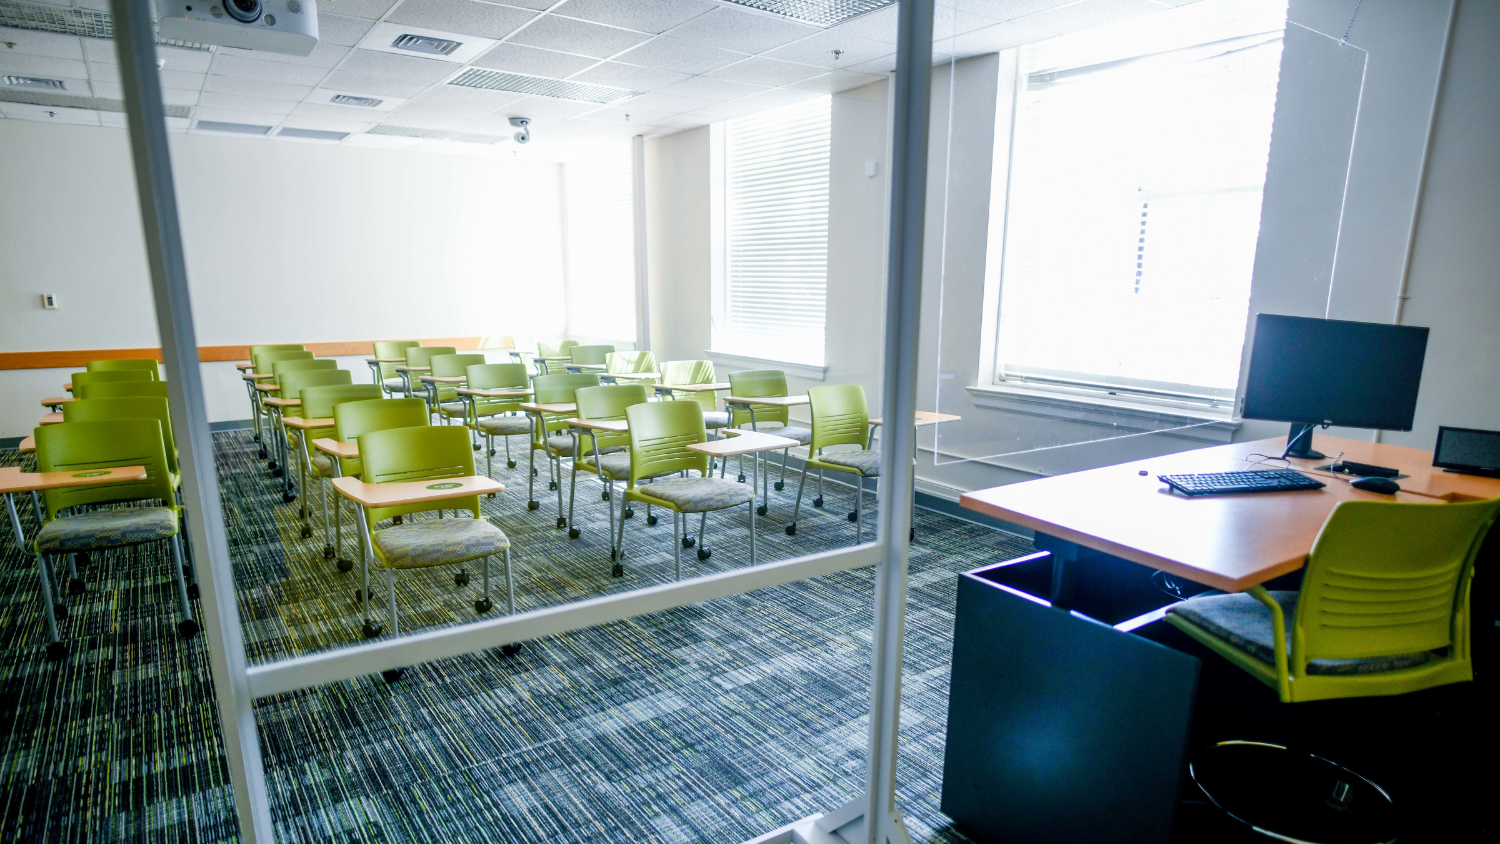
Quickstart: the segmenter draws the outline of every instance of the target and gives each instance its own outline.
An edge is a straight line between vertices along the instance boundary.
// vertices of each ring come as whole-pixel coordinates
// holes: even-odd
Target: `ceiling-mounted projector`
[[[158,0],[160,38],[299,56],[308,56],[319,41],[316,0]]]

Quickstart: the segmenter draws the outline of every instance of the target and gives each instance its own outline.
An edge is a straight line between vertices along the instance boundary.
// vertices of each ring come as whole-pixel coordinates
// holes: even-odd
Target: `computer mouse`
[[[1351,482],[1351,486],[1357,489],[1381,494],[1392,495],[1400,491],[1401,486],[1392,479],[1379,477],[1363,477]]]

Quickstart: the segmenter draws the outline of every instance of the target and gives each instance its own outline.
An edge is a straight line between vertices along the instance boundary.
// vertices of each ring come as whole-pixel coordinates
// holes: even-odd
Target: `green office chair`
[[[434,346],[430,347],[415,346],[405,349],[406,367],[430,367],[431,358],[439,355],[456,354],[456,348],[448,346]],[[405,396],[410,397],[416,394],[415,388],[417,383],[417,379],[421,373],[401,372],[402,377],[405,378]]]
[[[748,426],[752,429],[792,439],[803,445],[811,442],[812,432],[809,428],[791,424],[789,408],[766,406],[730,407],[729,427],[740,428]],[[785,372],[778,370],[748,370],[729,373],[730,395],[747,398],[768,397],[785,397],[789,395]],[[784,489],[787,463],[790,449],[784,449],[780,477],[773,485],[778,492]],[[823,504],[823,473],[819,472],[819,494],[813,501],[814,506],[821,508]],[[743,458],[741,458],[738,481],[745,482]]]
[[[848,514],[849,520],[856,523],[856,542],[862,542],[862,503],[865,478],[879,477],[881,452],[864,448],[869,439],[869,413],[863,386],[855,385],[829,385],[810,388],[808,393],[813,420],[808,459],[804,463],[792,521],[785,528],[786,535],[795,535],[797,518],[809,468],[842,472],[854,475],[856,479],[855,509]],[[854,445],[856,450],[824,453],[823,449],[842,445]]]
[[[615,535],[613,493],[615,481],[629,482],[630,476],[630,454],[620,450],[629,447],[629,432],[618,433],[590,430],[586,433],[573,432],[576,458],[572,462],[568,510],[569,538],[576,539],[581,535],[574,514],[578,469],[595,472],[603,487],[602,500],[606,502],[610,517],[609,536],[612,541]],[[625,420],[627,407],[648,402],[648,394],[644,385],[607,385],[576,389],[577,418],[588,420]],[[616,561],[616,550],[612,543],[611,560]]]
[[[72,555],[171,540],[181,617],[176,628],[184,639],[197,634],[200,626],[192,617],[179,529],[182,512],[175,499],[160,422],[155,419],[133,418],[102,421],[67,422],[35,429],[38,471],[75,473],[127,466],[143,466],[148,477],[141,481],[46,491],[43,495],[45,516],[32,544],[45,574],[48,558],[66,554],[71,562]],[[48,651],[53,658],[61,657],[63,648],[54,631]],[[157,501],[146,506],[102,507],[98,505],[133,504]],[[82,512],[84,504],[96,509]]]
[[[492,608],[489,592],[489,556],[504,555],[508,612],[515,611],[508,537],[481,515],[479,495],[379,508],[362,507],[366,549],[362,595],[365,616],[363,632],[366,637],[380,636],[381,628],[369,615],[369,566],[372,561],[383,570],[387,584],[390,630],[393,636],[400,633],[395,596],[395,572],[403,570],[483,560],[484,596],[474,601],[475,613],[484,614]],[[359,438],[365,484],[439,480],[474,475],[474,462],[466,430],[450,427],[410,427],[367,432]],[[394,517],[445,510],[470,510],[473,518],[429,519],[379,529],[379,523]],[[467,585],[469,576],[462,568],[453,580],[459,586]],[[388,682],[399,678],[400,671],[386,673]]]
[[[615,351],[615,347],[611,345],[576,345],[569,351],[572,358],[570,366],[604,366],[607,361],[607,356]]]
[[[605,374],[612,375],[627,375],[639,373],[657,373],[657,363],[653,353],[649,351],[618,351],[607,353],[605,357]]]
[[[280,398],[300,401],[300,393],[304,388],[352,384],[352,374],[345,370],[322,368],[318,369],[296,369],[277,373],[276,380]],[[283,476],[283,502],[288,503],[296,499],[298,491],[304,488],[301,481],[294,491],[290,476],[290,455],[302,448],[300,431],[285,425],[282,420],[287,416],[298,416],[304,418],[305,409],[298,407],[289,413],[273,408],[276,427],[280,430],[282,449],[282,464],[289,469]],[[300,505],[300,515],[305,527],[308,519],[306,498]],[[276,364],[279,368],[285,364]]]
[[[405,389],[405,382],[394,368],[397,364],[391,363],[379,363],[372,366],[378,384],[380,384],[385,394],[392,397]],[[385,360],[405,359],[405,349],[420,346],[419,340],[398,340],[396,341],[376,341],[373,345],[374,357]]]
[[[278,419],[284,415],[279,408],[265,403],[264,399],[269,397],[289,398],[281,391],[279,377],[285,373],[308,371],[334,371],[338,363],[332,359],[313,359],[310,352],[298,353],[270,353],[264,356],[268,363],[267,371],[276,376],[268,382],[261,382],[275,388],[268,392],[256,390],[262,399],[262,407],[272,434],[273,459],[269,463],[272,477],[282,477],[282,465],[288,465],[285,459],[289,455]],[[282,358],[283,354],[298,354],[302,356]]]
[[[456,392],[457,386],[467,386],[467,384],[437,384],[433,382],[423,382],[426,388],[430,407],[438,413],[444,424],[448,424],[450,420],[466,418],[469,411],[468,403]],[[430,359],[431,375],[442,377],[466,377],[468,366],[486,364],[486,357],[482,354],[456,354],[436,355]],[[475,442],[474,451],[479,448]]]
[[[167,381],[114,381],[112,382],[92,383],[80,387],[75,384],[74,397],[81,399],[91,399],[145,396],[167,399],[169,395]]]
[[[716,383],[713,363],[707,360],[689,360],[685,361],[669,361],[662,364],[660,384],[670,386],[690,386]],[[730,419],[729,412],[717,410],[718,402],[716,393],[696,391],[674,391],[671,396],[675,400],[685,400],[698,402],[703,410],[705,427],[711,431],[728,427]]]
[[[62,410],[65,422],[87,422],[123,419],[155,419],[160,423],[170,484],[173,490],[180,489],[181,477],[173,434],[168,401],[165,397],[135,396],[110,398],[83,398],[63,405]],[[90,390],[106,385],[92,385]],[[164,382],[145,382],[159,383],[165,386]]]
[[[574,340],[562,340],[554,344],[541,341],[537,341],[537,358],[535,362],[537,366],[536,376],[549,374],[549,364],[542,358],[553,358],[570,357],[572,349],[580,345]]]
[[[750,511],[750,564],[754,566],[756,554],[754,491],[747,485],[711,476],[708,456],[688,450],[687,445],[708,441],[700,409],[696,403],[672,401],[636,404],[626,408],[630,441],[630,478],[621,509],[630,501],[637,501],[672,511],[674,519],[674,578],[680,578],[681,549],[685,546],[686,516],[701,513],[697,555],[699,560],[707,560],[712,552],[706,542],[706,513],[746,504]],[[622,575],[626,550],[624,529],[626,520],[623,511],[618,530],[615,576]],[[683,477],[659,479],[643,485],[640,481],[678,473]]]
[[[510,436],[530,436],[532,423],[519,406],[526,398],[502,399],[483,398],[468,396],[469,413],[466,424],[475,432],[484,435],[487,461],[487,475],[493,477],[494,436],[502,437],[506,451],[507,468],[515,468],[516,463],[511,455],[509,441]],[[476,364],[466,367],[465,373],[468,386],[474,389],[523,389],[530,386],[525,363],[506,364]]]
[[[84,371],[73,373],[70,379],[71,386],[70,391],[76,396],[81,388],[94,384],[127,381],[153,381],[151,374],[143,370],[135,369]]]
[[[86,365],[87,371],[94,372],[103,371],[142,370],[150,374],[151,380],[161,380],[158,361],[153,358],[146,359],[117,359],[90,361]]]
[[[358,437],[371,431],[408,427],[427,427],[431,417],[427,414],[425,400],[412,398],[342,402],[334,406],[335,431],[334,438],[344,443],[358,443]],[[341,477],[362,477],[362,459],[340,457],[334,467],[335,475]],[[342,533],[335,532],[335,545],[338,571],[346,572],[352,569],[353,563],[342,555]],[[335,508],[342,506],[342,497],[335,495]],[[395,523],[402,523],[398,516]]]
[[[304,359],[311,360],[314,356],[299,345],[286,344],[270,346],[250,346],[252,366],[251,372],[258,375],[274,374],[272,368],[274,363],[283,360]],[[269,434],[274,441],[274,427],[270,425],[270,418],[263,400],[267,394],[255,388],[256,381],[247,380],[247,388],[251,396],[254,427],[257,441],[261,443],[258,456],[263,460],[269,459],[268,444],[264,441],[263,434]],[[278,471],[276,459],[272,456],[268,467],[274,472]]]
[[[572,417],[574,413],[546,414],[528,412],[532,420],[528,480],[528,510],[537,510],[540,506],[534,495],[534,482],[536,474],[534,463],[536,450],[543,450],[549,466],[549,489],[557,492],[558,514],[555,527],[559,529],[567,527],[567,518],[562,515],[561,462],[564,457],[571,457],[573,452],[573,439],[567,432],[568,427],[565,420]],[[597,373],[540,375],[533,379],[533,402],[539,404],[561,404],[575,402],[575,391],[580,388],[600,386]]]
[[[299,489],[306,491],[309,474],[316,479],[321,492],[325,538],[324,559],[335,557],[334,536],[341,528],[340,512],[335,501],[333,517],[330,523],[328,496],[332,492],[331,479],[338,476],[338,470],[332,458],[312,446],[313,441],[334,436],[336,427],[331,424],[325,427],[296,431],[299,450]],[[383,400],[383,393],[379,385],[347,383],[321,386],[305,386],[300,389],[301,410],[299,415],[305,419],[332,419],[336,405],[352,401]],[[301,538],[308,538],[313,534],[305,494],[300,512],[302,521]]]
[[[1273,689],[1283,703],[1402,694],[1472,679],[1470,598],[1476,557],[1500,509],[1500,499],[1467,503],[1435,504],[1388,501],[1342,501],[1329,515],[1308,556],[1300,592],[1270,591],[1258,585],[1242,593],[1195,597],[1168,607],[1166,621]],[[1329,760],[1263,742],[1223,741],[1197,754],[1190,769],[1194,780],[1215,805],[1265,835],[1289,841],[1307,837],[1292,827],[1312,823],[1331,829],[1392,826],[1389,796],[1377,784]],[[1263,778],[1247,771],[1269,770],[1300,793],[1285,793],[1280,787],[1273,802],[1247,791],[1246,782]]]

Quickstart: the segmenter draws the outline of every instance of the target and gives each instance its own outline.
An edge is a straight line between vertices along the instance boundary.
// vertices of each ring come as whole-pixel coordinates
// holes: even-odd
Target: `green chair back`
[[[435,355],[431,359],[430,364],[433,376],[449,377],[466,376],[466,371],[469,366],[486,364],[486,359],[484,355],[470,353],[460,354]]]
[[[671,401],[642,403],[626,407],[631,455],[630,487],[634,487],[638,480],[663,473],[697,470],[702,475],[708,475],[709,457],[686,449],[689,444],[706,442],[707,437],[700,406],[696,403]]]
[[[333,370],[338,368],[337,361],[328,358],[320,359],[305,358],[280,361],[273,363],[271,369],[272,373],[278,376],[286,373],[293,372],[323,370]]]
[[[576,340],[563,340],[554,344],[541,341],[537,341],[538,356],[543,357],[563,357],[571,355],[571,350],[579,345]]]
[[[653,353],[649,351],[619,351],[606,354],[606,372],[610,374],[622,374],[656,372],[656,360]]]
[[[259,345],[253,345],[248,347],[248,353],[252,362],[257,354],[264,352],[305,351],[305,344],[261,344]]]
[[[859,385],[828,385],[810,388],[808,393],[812,417],[812,435],[810,450],[814,455],[823,447],[835,445],[857,445],[862,449],[867,445],[869,434],[869,418],[868,407],[863,387]]]
[[[340,442],[358,442],[358,438],[368,432],[396,428],[429,426],[430,419],[425,401],[419,398],[402,398],[341,402],[332,408],[332,415],[335,420],[334,435]],[[345,476],[359,476],[362,472],[362,461],[358,458],[348,459],[340,457],[340,471]]]
[[[46,517],[49,521],[65,508],[81,505],[154,499],[179,512],[167,462],[161,423],[155,419],[131,418],[64,423],[39,427],[34,431],[38,470],[42,472],[76,472],[137,465],[146,468],[147,478],[142,481],[47,491],[43,494]]]
[[[577,417],[586,420],[625,420],[628,407],[648,402],[648,393],[645,385],[629,384],[625,385],[608,385],[580,388],[575,391],[575,400],[577,404]],[[629,444],[630,438],[628,432],[598,432],[592,437],[580,436],[580,452],[586,454],[591,452],[595,440],[601,448]]]
[[[464,373],[469,387],[475,389],[525,388],[531,385],[526,365],[521,363],[488,364],[479,363],[467,366]],[[520,409],[519,404],[528,399],[492,399],[476,398],[476,408],[480,415],[491,415]]]
[[[132,397],[98,398],[84,398],[62,405],[64,422],[86,422],[128,419],[155,419],[160,423],[167,467],[170,472],[177,474],[179,470],[167,398],[161,397],[136,396]]]
[[[432,481],[475,474],[469,431],[459,425],[397,428],[367,432],[358,439],[363,467],[362,480],[372,484],[420,481]],[[481,519],[479,495],[467,497],[381,508],[370,508],[365,511],[368,525],[373,529],[378,521],[402,514],[447,509],[467,509]]]
[[[348,383],[320,386],[303,386],[300,391],[301,409],[301,417],[310,419],[333,418],[335,406],[346,402],[383,399],[383,393],[378,385]],[[315,436],[326,436],[326,434],[318,434]]]
[[[278,362],[292,360],[310,360],[314,357],[311,352],[303,350],[275,350],[255,353],[252,359],[254,366],[253,371],[257,374],[273,374],[273,365]]]
[[[88,384],[81,386],[75,384],[74,393],[75,397],[81,399],[111,398],[135,396],[149,396],[165,399],[169,398],[168,387],[166,381],[115,381]]]
[[[534,392],[532,401],[541,404],[574,402],[576,398],[576,391],[581,388],[600,386],[599,375],[592,373],[540,375],[531,381]],[[573,414],[551,414],[544,416],[544,425],[538,427],[537,436],[541,437],[544,432],[553,432],[567,428],[565,420]]]
[[[346,370],[330,369],[287,371],[276,376],[281,399],[301,399],[300,393],[304,388],[352,384],[352,373]],[[305,416],[301,409],[297,411],[289,411],[284,415],[293,416]]]
[[[785,373],[779,370],[747,370],[728,374],[728,380],[731,385],[730,395],[749,398],[762,397],[784,397],[789,395]],[[761,406],[755,409],[755,419],[757,423],[778,422],[784,425],[789,424],[790,416],[789,408]],[[751,414],[746,408],[731,408],[730,427],[737,427],[751,422]]]
[[[149,372],[152,380],[160,380],[159,362],[152,358],[147,359],[118,359],[91,361],[87,363],[86,367],[89,372],[101,371],[142,370]]]
[[[127,369],[123,370],[89,371],[75,372],[70,379],[72,391],[76,397],[79,390],[89,385],[110,382],[133,381],[147,382],[153,380],[149,372],[137,369]]]
[[[405,349],[406,365],[414,367],[429,367],[431,360],[434,356],[456,354],[456,348],[448,346],[435,346],[429,347],[416,346]],[[416,375],[413,375],[413,380],[416,381]]]
[[[688,361],[669,361],[661,365],[661,383],[668,385],[695,385],[716,383],[713,362],[706,360],[690,360]],[[705,412],[717,409],[717,394],[712,392],[689,392],[673,391],[673,398],[677,400],[691,400],[700,404]]]
[[[421,342],[413,340],[398,340],[394,341],[375,341],[374,346],[374,357],[382,359],[404,359],[406,349],[419,346]],[[399,364],[391,363],[381,363],[379,366],[381,379],[399,376],[394,367]]]
[[[570,352],[573,365],[604,365],[607,361],[607,355],[615,351],[614,345],[591,345],[587,346],[579,345],[573,347]]]

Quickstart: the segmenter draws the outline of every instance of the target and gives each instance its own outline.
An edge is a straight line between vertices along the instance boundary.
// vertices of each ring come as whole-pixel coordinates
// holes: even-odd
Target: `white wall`
[[[646,140],[646,166],[647,244],[651,347],[658,361],[701,359],[710,342],[711,294],[711,257],[709,159],[709,128],[703,127]]]
[[[556,295],[564,283],[560,165],[409,151],[393,151],[193,134],[172,134],[173,162],[200,345],[470,336],[560,335],[565,318]],[[123,129],[0,121],[0,351],[158,347],[127,138]],[[30,434],[43,396],[59,394],[70,370],[0,370],[0,438]],[[231,364],[204,364],[211,421],[247,418],[247,399]],[[360,382],[370,377],[361,359],[340,363]],[[55,293],[61,308],[46,312],[37,305],[39,292]]]

